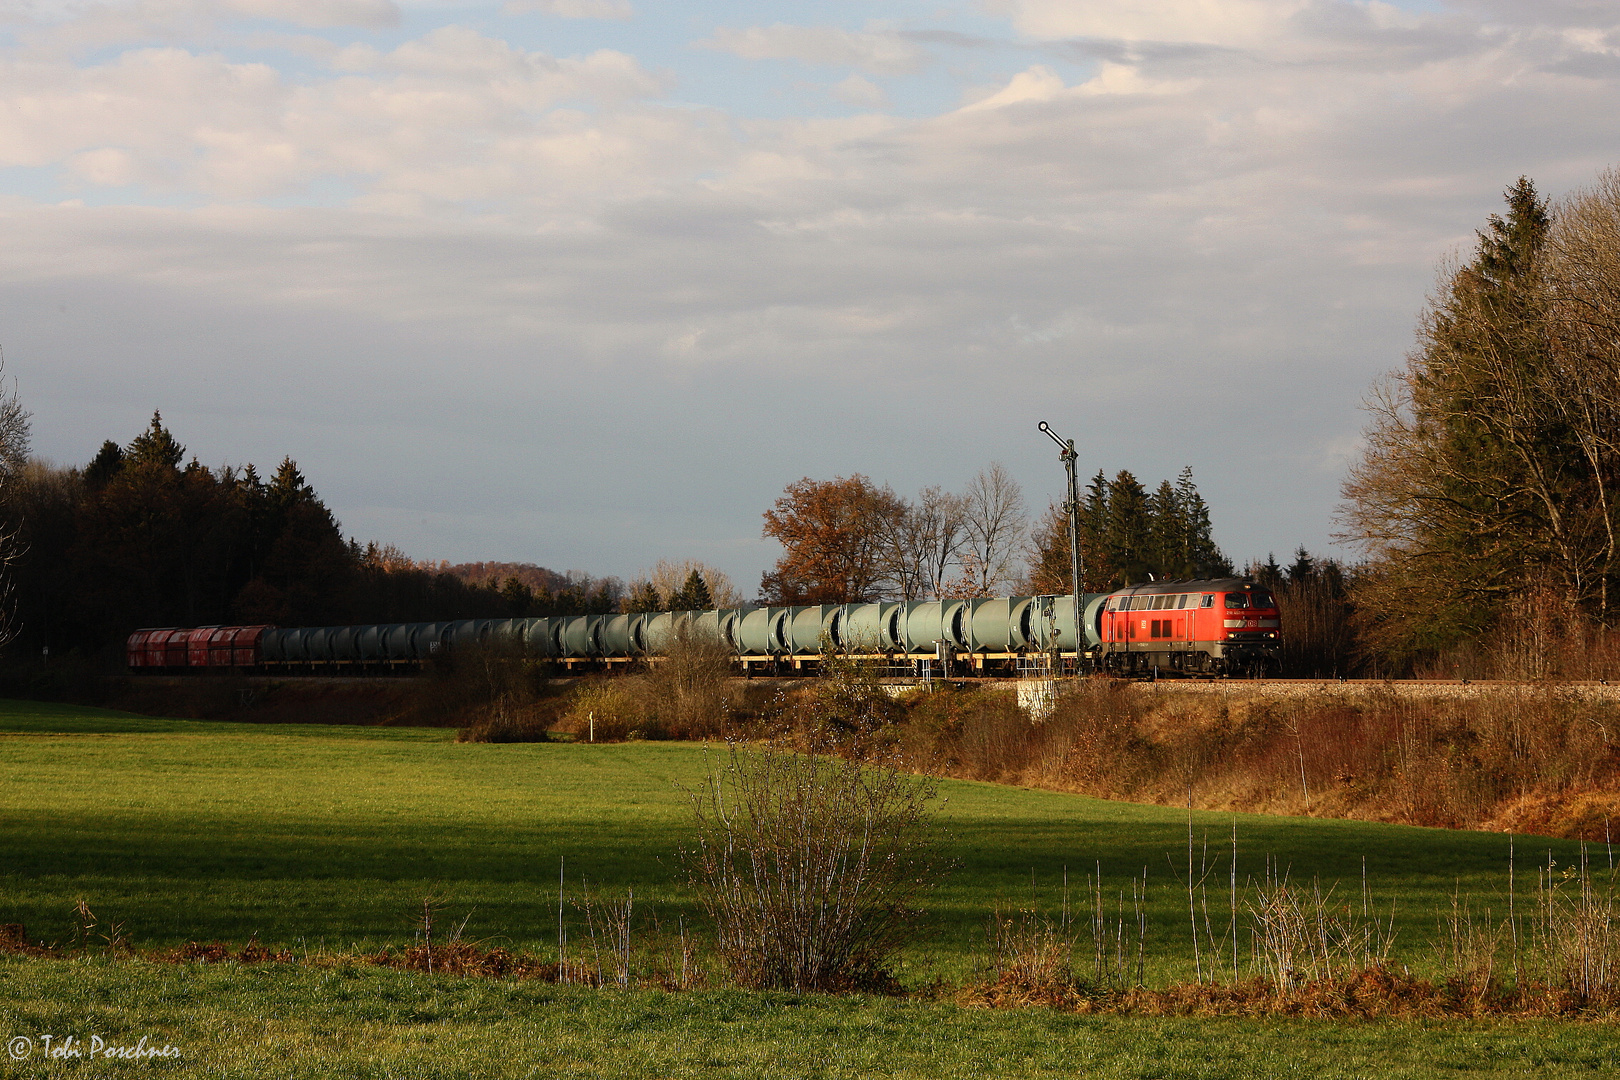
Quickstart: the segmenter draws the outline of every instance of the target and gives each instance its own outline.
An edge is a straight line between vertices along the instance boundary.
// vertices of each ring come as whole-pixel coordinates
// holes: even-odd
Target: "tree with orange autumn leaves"
[[[823,481],[806,478],[789,485],[765,516],[764,535],[782,543],[784,554],[761,582],[761,603],[776,605],[861,603],[883,598],[910,600],[947,596],[985,596],[1016,586],[1016,560],[1024,542],[1026,520],[1022,492],[1003,466],[993,463],[973,478],[964,494],[955,496],[936,487],[925,488],[914,503],[860,474]]]
[[[892,564],[885,541],[905,514],[906,505],[888,486],[878,487],[862,474],[825,481],[806,478],[790,484],[765,515],[764,535],[779,541],[786,550],[775,566],[761,581],[761,598],[764,603],[783,605],[856,603],[876,599],[890,583]]]

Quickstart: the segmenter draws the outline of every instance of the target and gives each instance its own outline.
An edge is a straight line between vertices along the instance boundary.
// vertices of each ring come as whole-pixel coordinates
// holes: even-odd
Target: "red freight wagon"
[[[135,631],[126,642],[126,662],[130,668],[164,667],[165,663],[165,645],[170,634],[176,632],[173,628],[148,628]]]
[[[261,639],[268,626],[233,627],[229,641],[228,650],[230,656],[229,665],[237,667],[248,667],[257,665],[261,659],[260,652]]]
[[[193,629],[187,632],[185,636],[187,653],[185,665],[189,667],[209,667],[209,655],[212,639],[222,628],[216,626]]]
[[[192,668],[253,667],[259,662],[259,645],[266,626],[236,627],[216,627],[190,629],[152,628],[138,630],[131,634],[126,643],[126,664],[133,669],[179,670]]]
[[[153,668],[184,667],[187,661],[187,644],[188,630],[169,628],[149,628],[134,632],[126,642],[126,660],[130,667]]]

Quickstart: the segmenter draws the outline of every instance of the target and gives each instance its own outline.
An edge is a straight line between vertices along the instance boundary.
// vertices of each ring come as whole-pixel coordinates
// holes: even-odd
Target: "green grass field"
[[[32,937],[66,941],[79,897],[141,946],[215,939],[346,949],[406,941],[424,895],[441,897],[456,920],[471,912],[467,933],[522,949],[545,950],[555,945],[558,863],[565,865],[570,890],[631,887],[670,916],[693,914],[677,854],[689,834],[686,790],[700,786],[717,754],[689,744],[456,744],[444,730],[217,724],[126,716],[70,707],[10,702],[0,710],[0,919],[24,922]],[[1147,944],[1161,978],[1180,977],[1191,958],[1182,875],[1187,861],[1187,812],[965,782],[946,782],[940,816],[957,869],[927,905],[933,928],[914,961],[959,976],[969,962],[991,909],[1038,899],[1055,910],[1066,869],[1078,903],[1085,874],[1098,872],[1115,897],[1130,875],[1148,872],[1152,921]],[[1422,964],[1438,910],[1457,888],[1480,904],[1506,904],[1508,837],[1349,822],[1242,815],[1237,819],[1240,879],[1262,875],[1268,857],[1303,881],[1318,877],[1359,905],[1363,864],[1380,908],[1395,900],[1401,957]],[[1200,861],[1207,834],[1211,861],[1228,857],[1232,816],[1193,814]],[[1562,863],[1576,857],[1569,843],[1520,838],[1520,871],[1551,849]],[[1210,883],[1212,909],[1225,916],[1229,877],[1223,860]]]
[[[174,967],[102,962],[39,963],[0,961],[0,1038],[26,1032],[36,1041],[35,1055],[17,1064],[0,1057],[0,1077],[63,1077],[133,1075],[226,1078],[627,1078],[917,1078],[1059,1077],[1228,1080],[1345,1078],[1606,1077],[1620,1071],[1616,1034],[1610,1025],[1536,1022],[1356,1023],[1082,1017],[1035,1009],[993,1012],[925,1002],[716,991],[670,994],[416,975],[364,967],[329,970]],[[41,1062],[38,1049],[44,1032],[133,1044],[142,1036],[178,1048],[179,1059],[130,1063]]]
[[[423,895],[439,896],[470,936],[547,955],[555,946],[558,860],[565,860],[570,890],[632,887],[670,922],[695,915],[676,854],[689,832],[685,788],[700,785],[711,760],[700,747],[677,744],[457,744],[442,730],[206,724],[12,701],[0,705],[0,922],[25,922],[31,938],[70,941],[80,897],[140,948],[216,939],[338,951],[408,943]],[[182,1075],[405,1076],[917,1075],[1282,1076],[1601,1075],[1620,1066],[1609,1024],[1352,1024],[1064,1018],[1039,1010],[989,1014],[941,1004],[708,992],[672,995],[431,977],[372,969],[251,968],[9,960],[0,964],[0,1035],[59,1027],[110,1034],[158,1032],[191,1045],[186,1062],[141,1065]],[[1146,867],[1151,891],[1150,984],[1192,975],[1185,892],[1186,812],[951,781],[940,816],[958,869],[927,905],[932,929],[908,958],[907,980],[968,975],[994,906],[1027,902],[1033,888],[1053,908],[1066,867],[1075,891],[1098,865],[1111,891]],[[1458,888],[1478,907],[1505,905],[1508,837],[1345,822],[1239,816],[1239,876],[1260,875],[1268,857],[1304,880],[1317,875],[1359,906],[1363,862],[1378,903],[1397,902],[1397,958],[1426,965],[1437,912]],[[1224,860],[1233,820],[1229,815],[1194,814],[1194,834]],[[1520,872],[1535,858],[1574,859],[1572,844],[1519,838]],[[1225,862],[1212,880],[1211,911],[1225,923]],[[49,1074],[36,1058],[7,1075]]]

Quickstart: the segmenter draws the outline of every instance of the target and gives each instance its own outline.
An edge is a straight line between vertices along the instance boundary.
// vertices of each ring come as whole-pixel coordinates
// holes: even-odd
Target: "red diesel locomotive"
[[[1124,675],[1164,671],[1198,674],[1275,674],[1280,668],[1280,614],[1271,591],[1246,579],[1231,578],[1217,580],[1152,582],[1122,589],[1108,595],[1097,614],[1096,664],[1103,670]]]

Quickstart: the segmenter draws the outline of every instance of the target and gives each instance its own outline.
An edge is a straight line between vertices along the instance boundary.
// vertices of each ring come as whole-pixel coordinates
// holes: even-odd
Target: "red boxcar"
[[[172,628],[145,628],[132,633],[126,643],[126,662],[130,668],[161,668],[165,666],[165,646],[170,634],[183,631],[176,631]]]
[[[133,669],[241,668],[256,666],[259,661],[259,647],[266,625],[243,627],[208,627],[192,629],[150,628],[134,631],[126,641],[126,664]]]

